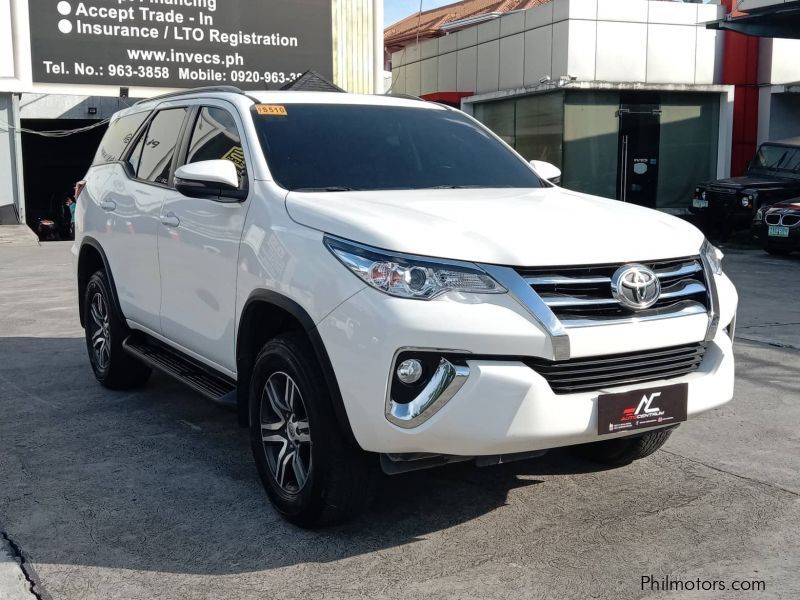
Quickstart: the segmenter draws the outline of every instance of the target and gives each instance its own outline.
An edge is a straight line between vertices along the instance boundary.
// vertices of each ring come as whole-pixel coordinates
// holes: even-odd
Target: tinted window
[[[93,164],[102,164],[119,160],[138,129],[150,113],[146,111],[121,117],[112,123],[102,140],[94,158]]]
[[[309,188],[345,188],[361,190],[394,189],[414,189],[440,187],[512,187],[521,188],[542,187],[541,181],[519,158],[487,132],[461,113],[444,109],[346,105],[290,104],[276,114],[258,115],[254,107],[253,115],[261,143],[274,178],[283,187],[290,190]]]
[[[213,107],[203,107],[199,113],[193,130],[186,160],[187,164],[200,161],[224,159],[233,162],[239,175],[240,187],[246,179],[246,163],[240,135],[232,116],[228,111]]]
[[[777,146],[765,144],[760,147],[756,157],[751,168],[758,170],[775,172],[782,175],[800,175],[800,148],[796,148],[785,146]]]
[[[145,139],[137,171],[137,177],[141,179],[164,185],[168,185],[170,181],[170,171],[182,124],[187,110],[183,108],[161,110],[150,123]]]
[[[138,138],[126,161],[130,172],[135,175],[138,169],[139,164],[146,135],[142,133]]]

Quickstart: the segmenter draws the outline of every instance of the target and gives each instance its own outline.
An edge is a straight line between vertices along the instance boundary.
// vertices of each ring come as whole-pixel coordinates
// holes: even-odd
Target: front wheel
[[[791,248],[776,245],[772,244],[766,244],[764,247],[765,251],[771,255],[784,256],[790,254]]]
[[[331,397],[309,342],[301,334],[288,334],[271,340],[264,346],[255,362],[249,393],[249,412],[251,446],[260,477],[271,502],[286,519],[297,525],[310,528],[342,521],[354,515],[367,505],[375,488],[378,471],[375,457],[349,445],[339,428],[333,409]]]
[[[115,310],[106,273],[100,269],[91,276],[84,292],[84,320],[86,345],[91,365],[97,380],[105,387],[115,390],[124,390],[137,388],[145,384],[151,373],[151,369],[124,351],[122,343],[128,332],[128,328],[120,314]]]
[[[626,465],[636,460],[647,457],[661,448],[669,438],[674,428],[660,429],[636,436],[626,437],[580,445],[573,448],[573,453],[587,460],[598,463],[611,466],[621,466]]]

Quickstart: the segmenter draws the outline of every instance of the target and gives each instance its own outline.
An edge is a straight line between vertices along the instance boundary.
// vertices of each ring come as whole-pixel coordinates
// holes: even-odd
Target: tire
[[[150,377],[151,369],[127,353],[121,345],[129,331],[122,317],[118,313],[112,300],[111,289],[106,274],[103,270],[99,270],[91,276],[84,292],[84,319],[86,344],[90,362],[96,378],[104,387],[114,390],[128,390],[143,386]]]
[[[669,438],[675,427],[653,431],[634,437],[626,437],[581,445],[573,447],[573,453],[580,457],[590,461],[609,466],[623,466],[652,454],[661,448]]]
[[[346,520],[366,508],[374,494],[379,473],[377,458],[347,443],[337,423],[330,394],[310,343],[302,334],[288,334],[273,339],[264,346],[256,359],[249,388],[249,414],[251,445],[258,472],[271,503],[289,521],[304,528],[314,528]]]
[[[769,244],[764,246],[764,250],[769,254],[779,256],[785,256],[791,253],[791,248]]]

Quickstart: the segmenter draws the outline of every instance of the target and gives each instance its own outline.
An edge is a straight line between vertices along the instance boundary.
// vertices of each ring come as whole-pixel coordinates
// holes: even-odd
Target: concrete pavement
[[[625,468],[603,471],[560,450],[536,460],[483,469],[464,465],[388,478],[372,511],[351,523],[321,532],[307,532],[286,524],[270,509],[254,470],[246,437],[231,415],[160,375],[136,393],[111,393],[94,383],[77,319],[68,244],[52,243],[36,248],[0,248],[0,528],[26,557],[38,596],[52,599],[403,598],[785,598],[800,598],[800,464],[798,351],[744,340],[737,343],[738,379],[734,402],[679,427],[664,450]],[[800,259],[775,260],[757,251],[729,251],[725,266],[739,286],[741,296],[740,331],[788,346],[800,346],[800,334],[787,323],[798,322],[795,305],[800,289]],[[641,588],[641,577],[765,582],[766,592],[707,591],[670,594]]]

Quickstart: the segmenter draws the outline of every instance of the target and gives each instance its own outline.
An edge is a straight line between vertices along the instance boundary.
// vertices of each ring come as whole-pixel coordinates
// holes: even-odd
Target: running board
[[[236,382],[222,374],[218,373],[175,350],[144,335],[138,334],[132,334],[123,341],[123,348],[127,352],[146,364],[172,377],[198,392],[208,399],[225,407],[235,409],[237,404]]]

